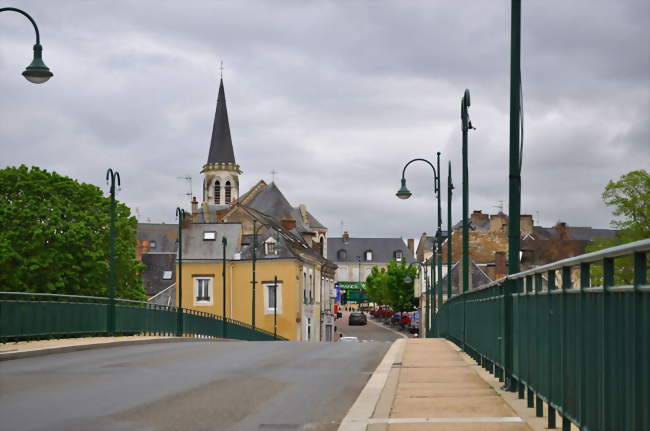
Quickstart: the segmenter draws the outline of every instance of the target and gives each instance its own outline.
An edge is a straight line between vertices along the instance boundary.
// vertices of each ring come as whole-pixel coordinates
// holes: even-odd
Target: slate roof
[[[150,252],[159,253],[175,253],[177,249],[177,239],[178,225],[176,224],[138,223],[137,230],[137,241],[155,241],[157,247],[148,249]]]
[[[149,298],[148,302],[154,304],[168,306],[175,306],[176,304],[175,300],[176,292],[176,285],[175,283],[163,290],[153,297]]]
[[[210,148],[207,163],[228,163],[235,164],[235,159],[230,130],[226,104],[223,82],[221,78],[219,89],[216,109],[213,126]]]
[[[142,262],[146,267],[143,273],[143,283],[147,296],[151,297],[159,293],[171,285],[175,283],[176,277],[175,265],[176,257],[175,253],[147,253],[142,255]],[[171,277],[168,279],[163,279],[163,275],[165,271],[171,271]]]
[[[222,238],[225,236],[227,240],[226,253],[226,259],[233,259],[234,254],[238,251],[241,235],[241,225],[238,223],[206,223],[194,224],[190,223],[186,229],[183,229],[183,261],[190,260],[215,260],[222,259],[223,253]],[[215,240],[204,240],[204,231],[216,232]]]
[[[271,183],[256,194],[250,201],[246,203],[247,207],[252,208],[260,212],[278,219],[289,216],[296,220],[296,230],[299,232],[307,232],[311,231],[311,227],[305,225],[300,209],[292,206],[279,189],[275,183]],[[314,228],[324,228],[315,218],[308,213],[308,218],[311,225],[311,219],[318,225]]]
[[[348,242],[344,243],[343,238],[339,237],[337,238],[328,238],[328,259],[333,262],[357,262],[357,256],[361,257],[363,263],[386,263],[393,259],[395,251],[400,250],[408,264],[416,262],[413,252],[406,245],[401,238],[356,238],[350,237]],[[341,249],[345,250],[347,255],[346,260],[337,260],[337,254]],[[370,250],[373,252],[373,261],[365,261],[365,251]]]
[[[603,229],[588,227],[580,227],[566,226],[567,235],[569,240],[592,241],[597,238],[614,238],[618,232],[617,230],[609,229]],[[534,226],[533,234],[534,238],[539,240],[560,239],[561,235],[560,230],[555,227],[548,227]]]

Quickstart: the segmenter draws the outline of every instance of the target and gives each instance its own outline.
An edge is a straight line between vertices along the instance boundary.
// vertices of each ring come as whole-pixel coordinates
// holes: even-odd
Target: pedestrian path
[[[478,431],[528,431],[533,430],[527,424],[477,371],[475,364],[459,351],[455,345],[443,339],[403,339],[395,342],[342,423],[338,431]]]

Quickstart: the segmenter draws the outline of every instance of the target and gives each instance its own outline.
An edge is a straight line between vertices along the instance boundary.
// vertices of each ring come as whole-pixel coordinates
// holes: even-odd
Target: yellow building
[[[182,230],[182,273],[177,261],[176,303],[179,304],[179,293],[182,288],[182,307],[222,315],[270,332],[274,331],[274,318],[277,319],[277,334],[290,340],[327,341],[333,339],[333,302],[335,265],[326,259],[327,229],[302,205],[293,207],[274,183],[267,184],[262,180],[240,197],[239,192],[240,167],[235,161],[229,126],[223,84],[221,80],[211,142],[207,163],[203,167],[203,200],[200,204],[194,197]],[[274,285],[277,276],[277,304]],[[225,256],[222,240],[226,239]]]

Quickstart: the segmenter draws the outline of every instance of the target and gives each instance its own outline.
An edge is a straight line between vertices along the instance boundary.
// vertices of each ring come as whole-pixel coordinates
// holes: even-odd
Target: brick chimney
[[[528,235],[532,235],[533,233],[533,220],[532,215],[525,214],[521,214],[523,215],[520,215],[520,235],[523,236]]]
[[[348,244],[350,239],[349,234],[347,231],[345,231],[342,236],[343,242],[344,244]]]
[[[410,249],[412,253],[415,253],[414,239],[413,238],[409,238],[408,240],[407,238],[407,245],[409,249]]]
[[[191,203],[191,218],[193,223],[198,223],[198,202],[196,197],[193,197]]]
[[[282,227],[287,230],[291,230],[295,229],[296,225],[296,220],[289,216],[285,216],[287,217],[282,217],[280,220]]]
[[[555,227],[555,228],[558,232],[561,240],[568,240],[568,233],[567,226],[565,222],[558,222]]]
[[[488,214],[483,214],[481,210],[474,210],[471,215],[471,224],[476,227],[483,226],[488,223],[490,219]]]
[[[495,267],[496,265],[495,272],[495,280],[503,277],[507,274],[506,267],[506,256],[505,252],[501,251],[497,251],[494,253]]]

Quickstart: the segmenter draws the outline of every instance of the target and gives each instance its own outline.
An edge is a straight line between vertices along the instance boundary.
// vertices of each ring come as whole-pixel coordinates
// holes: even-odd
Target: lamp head
[[[407,199],[412,195],[410,191],[408,190],[406,186],[406,182],[405,178],[401,178],[401,187],[397,193],[396,194],[397,197],[401,199]]]
[[[51,78],[53,74],[45,64],[42,60],[42,46],[39,44],[35,44],[33,48],[34,52],[34,56],[33,60],[29,66],[25,70],[22,74],[27,80],[33,83],[37,84],[41,84],[45,82]]]
[[[413,282],[412,278],[411,277],[407,275],[408,276],[405,276],[403,280],[405,282],[403,283],[409,284]]]

